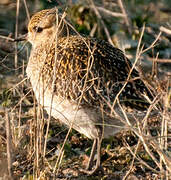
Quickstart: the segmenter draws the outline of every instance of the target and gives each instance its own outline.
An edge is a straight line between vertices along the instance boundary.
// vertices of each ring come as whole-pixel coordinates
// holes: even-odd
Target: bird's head
[[[59,13],[58,12],[57,8],[52,8],[54,9],[48,9],[38,12],[34,15],[32,17],[28,25],[28,33],[26,39],[34,46],[49,42],[49,41],[53,41],[59,37],[61,37],[69,35],[71,29],[69,25],[68,27],[68,23],[65,19],[66,13],[61,14]]]

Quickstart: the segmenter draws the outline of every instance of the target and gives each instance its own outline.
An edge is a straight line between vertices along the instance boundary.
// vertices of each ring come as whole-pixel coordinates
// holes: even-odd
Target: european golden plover
[[[114,116],[116,107],[118,101],[121,106],[144,111],[149,105],[148,101],[146,100],[145,96],[151,96],[150,92],[140,78],[138,73],[135,69],[131,69],[132,65],[122,51],[114,47],[107,42],[106,41],[80,35],[74,32],[74,31],[63,15],[59,14],[55,8],[51,9],[43,10],[33,15],[28,26],[28,34],[27,39],[32,45],[32,49],[28,64],[26,71],[27,75],[30,80],[36,97],[38,101],[46,110],[50,114],[55,118],[60,120],[61,122],[83,134],[94,141],[88,165],[87,166],[87,172],[91,174],[100,168],[100,152],[102,139],[113,135],[119,131],[125,126],[124,122],[118,116]],[[95,152],[97,152],[97,158],[96,163],[94,161]]]

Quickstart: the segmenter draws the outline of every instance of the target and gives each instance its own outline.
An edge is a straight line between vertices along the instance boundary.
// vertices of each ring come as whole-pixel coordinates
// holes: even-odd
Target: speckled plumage
[[[75,33],[70,33],[73,31],[62,16],[57,14],[56,9],[44,10],[34,15],[29,23],[28,30],[28,40],[32,43],[33,47],[27,68],[27,74],[32,84],[37,99],[49,113],[52,107],[51,115],[58,118],[65,124],[70,125],[79,132],[96,141],[97,151],[99,150],[102,137],[107,137],[114,134],[120,130],[118,126],[123,127],[124,123],[117,118],[110,116],[111,112],[110,104],[112,106],[117,95],[125,83],[127,79],[132,66],[130,62],[123,53],[122,51],[112,46],[107,42],[93,38],[83,36],[83,37]],[[121,105],[135,109],[144,110],[150,105],[144,97],[144,94],[151,97],[150,93],[139,76],[137,71],[134,68],[125,87],[120,94],[119,98]],[[97,162],[95,170],[99,166],[99,162]]]

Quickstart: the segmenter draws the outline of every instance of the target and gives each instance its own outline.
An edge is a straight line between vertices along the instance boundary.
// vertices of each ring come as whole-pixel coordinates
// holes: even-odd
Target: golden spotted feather
[[[39,49],[34,51],[34,56],[38,57],[41,56],[43,51],[45,55],[45,58],[39,58],[43,61],[42,72],[42,76],[48,85],[49,83],[49,88],[51,88],[55,72],[55,82],[54,93],[70,100],[79,102],[81,104],[88,104],[92,106],[98,106],[106,101],[110,102],[112,104],[114,101],[116,96],[119,92],[125,83],[127,79],[132,66],[129,60],[125,56],[122,51],[112,46],[108,43],[102,40],[98,40],[94,38],[87,38],[73,35],[73,36],[59,38],[57,42],[53,42],[49,47],[45,46],[39,46]],[[149,104],[142,94],[145,94],[151,97],[150,93],[146,87],[143,82],[139,77],[138,72],[134,69],[132,72],[127,84],[120,94],[119,98],[121,104],[140,110],[145,110],[149,105]]]

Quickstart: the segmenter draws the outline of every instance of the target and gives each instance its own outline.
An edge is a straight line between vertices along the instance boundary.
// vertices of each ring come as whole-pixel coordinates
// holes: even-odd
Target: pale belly
[[[101,134],[102,132],[102,137],[105,138],[112,136],[118,132],[122,129],[123,129],[124,125],[119,119],[115,118],[107,118],[102,117],[102,114],[100,110],[95,110],[95,108],[85,107],[84,108],[78,104],[68,101],[68,100],[57,97],[47,90],[42,91],[42,88],[40,88],[33,83],[32,86],[38,103],[42,105],[49,115],[53,116],[55,119],[59,119],[62,123],[70,127],[70,126],[82,134],[86,136],[91,139],[94,139],[98,137],[100,132]]]

